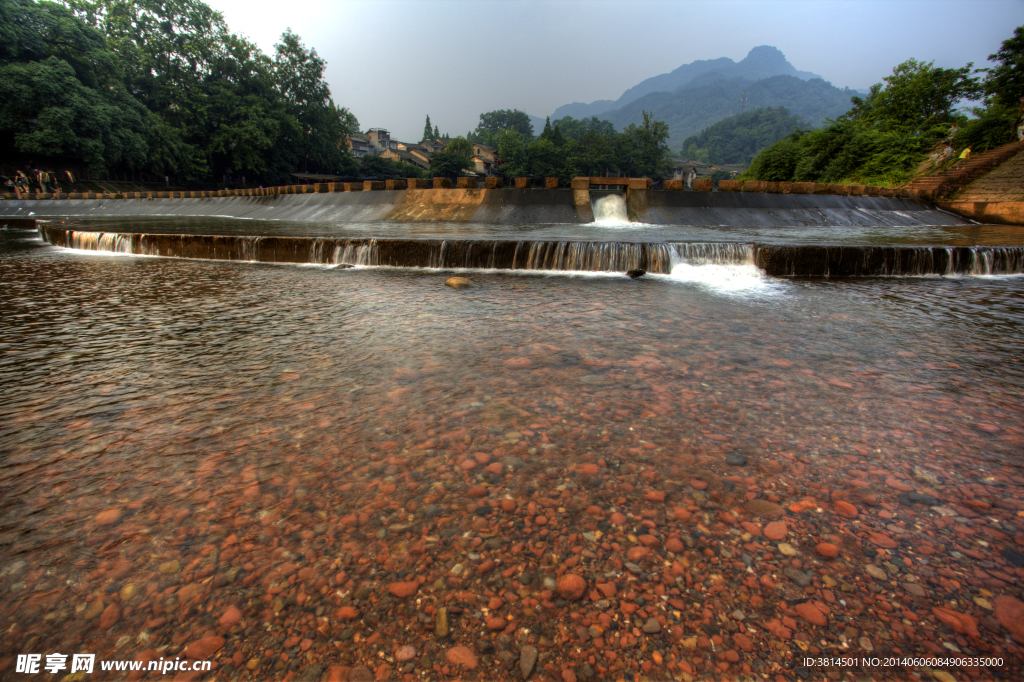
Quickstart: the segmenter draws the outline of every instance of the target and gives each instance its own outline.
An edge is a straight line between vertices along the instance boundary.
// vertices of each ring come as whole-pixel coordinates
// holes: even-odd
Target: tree
[[[667,123],[655,120],[651,112],[643,111],[643,125],[630,124],[623,132],[622,139],[625,148],[620,163],[624,162],[626,172],[632,177],[652,177],[659,178],[671,173],[672,165],[668,144],[669,130]]]
[[[1013,37],[1004,41],[997,53],[990,55],[988,60],[998,63],[995,67],[978,70],[986,74],[983,86],[985,96],[991,103],[1011,107],[1017,107],[1021,97],[1024,97],[1024,26],[1015,27]]]
[[[435,139],[439,139],[440,137],[439,131],[437,126],[435,124],[433,132],[433,138]]]
[[[930,126],[946,124],[954,120],[954,106],[964,99],[974,98],[981,93],[978,81],[970,75],[973,64],[957,69],[935,68],[931,62],[926,63],[911,59],[895,67],[892,74],[884,79],[886,84],[884,88],[879,84],[873,85],[867,100],[857,97],[851,98],[854,106],[848,114],[849,118],[859,119],[889,127],[921,129]]]
[[[502,132],[506,130],[515,130],[528,142],[533,139],[533,128],[528,115],[521,111],[517,110],[498,110],[480,114],[480,121],[472,137],[474,141],[493,147],[497,147]]]
[[[550,116],[548,116],[545,121],[545,125],[539,139],[551,140],[550,139],[553,133],[551,124],[550,120]]]
[[[329,88],[323,76],[327,63],[318,56],[315,49],[308,50],[295,33],[288,29],[281,35],[281,42],[275,45],[274,73],[281,93],[291,113],[299,123],[302,169],[308,172],[311,168],[323,172],[334,172],[347,165],[345,158],[348,154],[346,140],[351,136],[354,119],[347,109],[337,107],[331,98]]]
[[[529,160],[522,134],[513,129],[505,129],[501,134],[497,145],[500,162],[499,171],[502,175],[509,178],[516,177],[524,177],[529,175]]]
[[[430,118],[427,114],[423,136],[421,140],[426,140],[431,138],[432,129],[431,128]]]
[[[434,177],[444,177],[455,178],[461,175],[463,171],[471,166],[472,144],[464,138],[458,136],[446,146],[444,150],[435,152],[430,157],[430,174]]]

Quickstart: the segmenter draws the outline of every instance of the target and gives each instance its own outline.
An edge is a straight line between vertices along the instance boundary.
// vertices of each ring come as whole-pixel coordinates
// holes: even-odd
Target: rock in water
[[[452,277],[445,281],[445,286],[451,287],[455,289],[463,289],[470,288],[472,285],[469,279],[462,277]]]
[[[447,637],[449,633],[449,627],[446,607],[442,607],[435,613],[435,636],[442,639]]]
[[[632,269],[628,271],[627,270],[626,275],[632,279],[636,279],[642,277],[646,274],[646,271],[642,269]]]
[[[521,648],[520,653],[520,670],[524,680],[528,679],[533,670],[538,658],[539,652],[534,646],[526,645]]]

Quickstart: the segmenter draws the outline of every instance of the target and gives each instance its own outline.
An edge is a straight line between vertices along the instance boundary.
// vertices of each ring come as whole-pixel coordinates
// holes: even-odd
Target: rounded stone
[[[577,600],[583,597],[587,588],[587,582],[581,576],[571,573],[567,573],[558,580],[557,586],[557,590],[560,596],[569,601]]]
[[[469,288],[473,285],[470,280],[464,277],[457,276],[449,278],[445,283],[445,286],[457,289],[464,289]]]
[[[784,522],[776,521],[767,524],[763,529],[763,534],[770,540],[778,541],[784,539],[788,534],[788,527]]]

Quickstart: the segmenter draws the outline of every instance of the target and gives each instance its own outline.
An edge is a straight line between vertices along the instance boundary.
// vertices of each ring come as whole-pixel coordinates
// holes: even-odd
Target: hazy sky
[[[701,0],[697,2],[660,0],[304,0],[292,3],[258,0],[205,0],[223,14],[231,31],[246,35],[269,54],[287,26],[328,62],[326,74],[335,102],[356,114],[364,131],[371,127],[388,128],[396,139],[419,141],[427,113],[442,133],[463,134],[477,126],[480,112],[517,108],[542,118],[566,102],[617,99],[627,88],[693,60],[726,57],[739,61],[756,45],[774,45],[798,69],[818,73],[837,87],[866,88],[889,74],[894,66],[912,57],[943,67],[986,66],[988,56],[1024,22],[1024,0]]]

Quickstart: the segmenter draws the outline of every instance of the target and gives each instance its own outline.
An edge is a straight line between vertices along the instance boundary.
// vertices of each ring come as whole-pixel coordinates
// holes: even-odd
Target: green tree
[[[302,165],[304,171],[336,172],[348,165],[346,141],[352,133],[354,118],[347,109],[336,107],[331,97],[329,88],[323,76],[327,63],[318,56],[315,49],[308,50],[295,33],[288,29],[281,35],[281,42],[275,46],[274,72],[278,86],[290,113],[299,122]]]
[[[471,167],[472,143],[460,136],[450,141],[444,149],[431,155],[430,162],[430,173],[432,177],[444,177],[455,178],[463,174],[464,170]]]
[[[471,139],[477,142],[493,147],[497,147],[503,130],[516,130],[527,143],[533,139],[533,128],[528,115],[521,111],[517,110],[498,110],[480,114],[480,121]]]
[[[660,178],[671,173],[672,165],[668,144],[669,130],[667,123],[655,120],[651,112],[643,111],[643,125],[630,124],[623,132],[621,140],[623,149],[620,159],[620,170],[624,170],[632,177],[649,177]]]
[[[430,118],[428,114],[426,117],[425,127],[421,141],[431,138],[432,131],[431,127]]]
[[[536,177],[562,177],[566,175],[564,171],[565,161],[561,152],[551,140],[542,136],[529,145],[527,152],[529,167],[529,175]]]
[[[883,79],[886,84],[884,88],[879,84],[873,86],[866,101],[856,96],[851,100],[854,105],[847,117],[892,127],[911,128],[916,129],[948,123],[954,119],[954,107],[962,100],[975,97],[981,93],[978,80],[970,75],[973,64],[957,69],[935,68],[931,62],[926,63],[911,59],[893,68],[893,74]]]
[[[515,129],[507,129],[502,132],[498,142],[498,156],[500,163],[498,171],[507,178],[528,176],[530,171],[529,160],[523,139],[523,135]]]
[[[439,139],[440,137],[439,131],[437,126],[435,124],[433,132],[433,138],[435,139]]]

